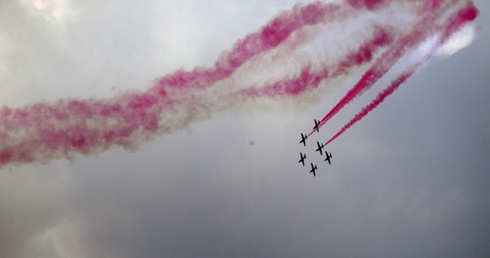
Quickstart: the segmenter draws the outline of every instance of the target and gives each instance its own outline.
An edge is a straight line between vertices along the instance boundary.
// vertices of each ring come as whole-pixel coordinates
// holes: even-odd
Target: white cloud
[[[71,13],[69,2],[69,0],[19,0],[22,4],[31,9],[33,13],[38,15],[42,15],[45,19],[59,22],[65,20]]]
[[[462,49],[470,45],[475,37],[476,33],[473,23],[464,27],[453,35],[448,41],[448,42],[441,47],[438,52],[438,54],[448,57],[452,55]]]

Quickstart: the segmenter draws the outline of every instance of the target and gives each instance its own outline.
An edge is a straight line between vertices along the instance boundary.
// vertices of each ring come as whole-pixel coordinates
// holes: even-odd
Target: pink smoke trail
[[[457,31],[463,26],[469,22],[473,21],[477,17],[478,11],[470,2],[469,6],[459,11],[448,23],[444,29],[442,34],[426,54],[424,55],[408,69],[393,81],[391,83],[385,90],[381,91],[373,101],[362,109],[358,114],[338,131],[338,132],[324,144],[327,145],[336,139],[352,126],[364,118],[367,114],[373,110],[397,89],[409,78],[424,64],[432,57],[437,50],[439,48]]]
[[[372,60],[372,55],[377,52],[382,48],[388,46],[393,40],[391,35],[386,28],[376,28],[373,33],[372,37],[368,39],[365,43],[361,45],[358,51],[347,56],[338,63],[330,65],[324,65],[317,69],[316,70],[310,66],[303,68],[298,76],[288,79],[281,80],[274,83],[263,86],[259,88],[252,87],[241,92],[240,94],[243,94],[249,97],[257,97],[266,96],[270,97],[287,96],[289,97],[298,95],[309,89],[313,89],[318,88],[321,82],[328,78],[334,78],[339,76],[342,74],[341,70],[345,70],[348,63],[350,69],[356,66],[360,66]],[[332,74],[330,74],[329,70],[333,70],[336,71]]]
[[[191,88],[199,88],[211,85],[215,82],[229,76],[243,64],[255,56],[263,52],[273,49],[282,43],[292,34],[296,31],[306,26],[326,22],[326,17],[337,17],[345,15],[352,15],[352,12],[347,13],[337,4],[326,4],[319,2],[315,2],[305,6],[297,6],[288,12],[284,12],[272,20],[262,28],[259,32],[248,35],[243,39],[236,42],[232,50],[223,54],[214,65],[212,68],[204,68],[198,67],[188,72],[180,70],[162,78],[154,89],[165,92],[164,87]]]
[[[437,30],[434,27],[434,18],[447,11],[452,6],[451,4],[455,1],[447,1],[444,5],[439,1],[428,1],[428,5],[424,9],[423,17],[405,36],[401,37],[381,56],[375,62],[364,74],[361,78],[346,94],[320,121],[319,127],[321,127],[325,124],[344,107],[363,92],[369,89],[376,82],[387,73],[406,52],[418,45]],[[307,136],[311,136],[316,130],[314,128]],[[437,5],[438,9],[434,9]]]
[[[292,37],[299,37],[303,35],[294,33],[308,26],[344,19],[357,13],[356,11],[337,4],[315,2],[304,6],[295,6],[292,10],[283,12],[258,31],[247,36],[235,44],[231,51],[224,52],[211,68],[198,67],[188,72],[180,70],[162,78],[148,91],[140,93],[127,93],[112,99],[89,99],[85,100],[69,99],[62,99],[52,104],[39,103],[22,108],[13,109],[5,106],[0,109],[0,165],[26,163],[34,161],[46,161],[58,158],[72,158],[75,153],[89,154],[101,152],[117,145],[133,149],[139,142],[147,140],[162,132],[170,133],[187,125],[191,120],[195,120],[199,109],[206,111],[208,99],[201,104],[192,91],[205,88],[229,77],[245,63],[257,56],[276,48]],[[187,91],[192,93],[181,93]]]
[[[96,154],[118,145],[130,149],[163,133],[171,133],[186,127],[192,122],[208,119],[216,112],[230,109],[259,98],[270,99],[288,99],[306,103],[312,102],[307,94],[317,93],[322,83],[349,73],[358,67],[372,63],[381,51],[389,49],[380,55],[396,60],[398,53],[404,53],[407,47],[426,38],[436,31],[432,30],[415,35],[417,40],[403,40],[406,35],[414,35],[414,27],[444,19],[444,13],[459,1],[415,0],[386,1],[380,0],[348,0],[339,4],[330,4],[319,1],[303,6],[297,5],[291,10],[282,13],[255,33],[250,34],[235,44],[230,51],[224,52],[210,68],[197,67],[189,71],[179,70],[156,81],[154,86],[143,92],[128,92],[111,99],[63,99],[51,104],[39,103],[20,108],[0,107],[0,165],[44,162],[61,158],[73,159],[76,154]],[[320,60],[320,64],[316,64],[314,58],[303,61],[290,57],[301,52],[300,47],[316,38],[319,27],[329,24],[345,24],[361,15],[373,13],[383,14],[390,8],[413,11],[417,24],[409,27],[409,33],[403,33],[398,26],[372,20],[363,24],[362,43],[350,39],[346,42],[341,42],[340,50],[347,49],[340,57],[330,58],[323,55],[314,56]],[[279,60],[294,61],[298,66],[291,75],[281,75],[277,78],[237,86],[240,80],[275,65]],[[389,69],[389,65],[377,58],[370,70]],[[329,35],[335,39],[339,35]]]

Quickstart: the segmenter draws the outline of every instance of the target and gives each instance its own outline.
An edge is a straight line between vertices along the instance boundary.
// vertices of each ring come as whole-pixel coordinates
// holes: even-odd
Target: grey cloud
[[[334,156],[332,166],[319,165],[319,172],[315,179],[297,164],[298,152],[304,150],[298,143],[299,133],[309,128],[313,119],[323,115],[335,100],[333,96],[299,114],[251,113],[222,115],[172,135],[165,135],[131,152],[117,149],[94,157],[79,157],[74,162],[59,161],[49,165],[13,167],[0,172],[0,257],[311,257],[487,257],[490,252],[487,242],[490,234],[489,217],[489,131],[488,76],[490,35],[483,27],[490,24],[487,12],[490,4],[481,0],[475,2],[481,13],[476,24],[482,28],[472,45],[447,59],[435,59],[369,116],[328,147]],[[64,47],[76,48],[79,53],[58,51],[57,29],[30,36],[39,40],[39,44],[18,45],[37,54],[23,56],[26,70],[15,66],[6,81],[22,88],[11,96],[27,97],[7,102],[21,103],[45,97],[41,92],[44,87],[28,86],[35,80],[52,86],[46,88],[46,99],[70,95],[112,95],[110,88],[115,85],[118,90],[136,87],[144,88],[153,78],[178,67],[211,60],[238,37],[260,25],[279,9],[290,7],[289,2],[279,7],[272,1],[266,1],[264,9],[236,2],[226,4],[235,14],[252,12],[256,16],[226,18],[232,20],[257,22],[252,26],[229,28],[217,17],[208,14],[194,18],[219,29],[206,31],[212,36],[200,36],[184,44],[196,49],[178,61],[182,49],[158,46],[167,32],[158,16],[157,2],[142,6],[127,2],[117,5],[108,1],[102,9],[95,1],[72,2],[78,20],[70,21],[78,30],[65,32]],[[50,27],[36,21],[12,2],[3,2],[1,8],[6,6],[24,22],[2,16],[1,21],[15,22],[20,34]],[[310,143],[328,137],[366,103],[353,103],[330,125],[313,137]],[[185,18],[195,15],[194,2],[187,2],[187,6],[176,6]],[[26,79],[19,75],[45,65]],[[117,23],[119,18],[133,13],[140,14]],[[219,33],[221,29],[234,35],[228,37]],[[306,149],[308,157],[314,158],[314,152]],[[131,35],[149,41],[131,40]],[[142,27],[150,27],[151,31],[138,30]],[[186,26],[192,29],[197,23],[191,23]],[[52,95],[57,89],[65,92]],[[163,62],[168,54],[168,63]]]

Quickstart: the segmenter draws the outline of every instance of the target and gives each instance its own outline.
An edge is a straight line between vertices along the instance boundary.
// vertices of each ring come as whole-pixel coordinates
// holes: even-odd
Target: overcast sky
[[[449,57],[437,56],[373,112],[326,148],[333,154],[332,165],[319,164],[316,178],[308,173],[309,169],[298,164],[299,152],[306,150],[298,144],[300,133],[311,129],[313,119],[324,116],[348,88],[348,83],[306,109],[288,106],[275,109],[217,113],[208,120],[196,123],[174,134],[164,134],[132,151],[117,148],[94,156],[78,156],[73,161],[56,160],[46,164],[31,164],[5,167],[0,170],[0,257],[490,257],[490,215],[490,116],[490,72],[490,16],[490,1],[474,0],[480,12],[474,26],[476,35],[471,45]],[[226,0],[147,1],[143,4],[134,1],[0,0],[0,105],[18,107],[39,101],[54,101],[60,98],[110,97],[130,89],[145,90],[157,78],[181,67],[189,69],[197,65],[209,65],[238,39],[256,30],[280,11],[290,8],[296,3],[291,0],[272,0],[250,1]],[[369,92],[349,106],[309,141],[326,140],[363,107],[389,80],[383,80]],[[307,149],[306,154],[313,158],[315,151]]]

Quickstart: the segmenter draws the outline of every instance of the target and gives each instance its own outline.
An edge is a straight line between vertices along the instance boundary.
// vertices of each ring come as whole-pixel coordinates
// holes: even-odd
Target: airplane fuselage
[[[302,141],[301,139],[300,144],[303,143],[304,145],[305,147],[306,145],[306,140],[308,137],[308,136],[302,133],[301,132]]]
[[[317,145],[318,149],[317,147],[316,151],[320,152],[320,155],[323,155],[322,151],[324,147],[324,145],[319,143],[317,140]]]
[[[314,121],[315,125],[313,129],[317,131],[318,133],[319,131],[319,126],[320,122],[316,119],[314,119]]]
[[[306,154],[300,153],[300,161],[299,159],[298,163],[302,163],[303,167],[305,165],[304,161],[306,157]]]
[[[324,161],[328,161],[329,165],[331,165],[331,161],[332,155],[331,153],[327,153],[325,150],[326,157]]]
[[[316,175],[315,171],[317,170],[317,166],[312,163],[311,164],[311,168],[310,173],[314,173],[313,174],[315,177]]]

